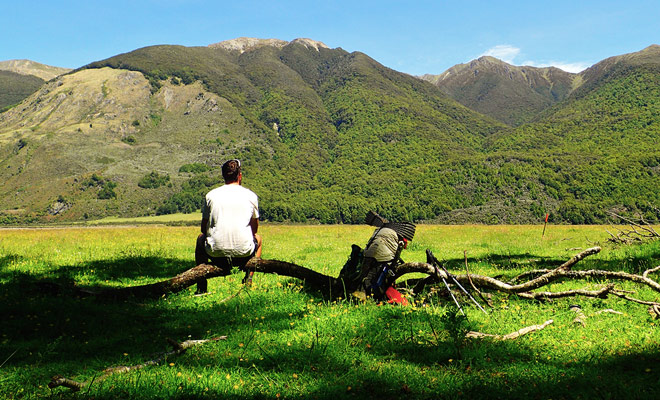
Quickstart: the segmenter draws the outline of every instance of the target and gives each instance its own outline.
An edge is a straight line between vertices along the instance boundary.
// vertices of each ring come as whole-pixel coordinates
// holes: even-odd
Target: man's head
[[[237,182],[240,183],[241,173],[241,164],[239,159],[235,159],[225,162],[222,166],[222,174],[226,184],[233,183]]]

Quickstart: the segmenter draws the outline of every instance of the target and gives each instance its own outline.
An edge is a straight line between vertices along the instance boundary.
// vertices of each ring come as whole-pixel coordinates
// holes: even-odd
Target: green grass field
[[[210,296],[193,297],[194,288],[152,300],[115,301],[76,296],[68,288],[74,284],[92,288],[134,285],[164,280],[193,266],[193,247],[198,227],[120,227],[0,230],[0,398],[190,399],[199,398],[412,398],[416,399],[449,398],[660,398],[660,332],[644,306],[613,297],[606,299],[572,298],[540,303],[492,292],[492,305],[487,316],[461,298],[468,319],[460,318],[446,296],[436,296],[408,307],[327,299],[295,279],[257,273],[252,287],[229,299],[240,290],[242,273],[209,281]],[[613,248],[603,226],[550,226],[542,239],[542,226],[420,226],[410,247],[401,257],[406,261],[425,261],[425,248],[430,248],[455,273],[464,273],[464,250],[472,273],[512,277],[529,269],[552,268],[584,249],[600,243],[604,251],[580,262],[575,268],[618,270],[638,273],[660,264],[660,243]],[[366,226],[303,226],[263,225],[260,229],[265,241],[263,257],[290,261],[336,277],[349,254],[352,242],[363,246],[373,229]],[[171,349],[165,340],[207,339],[227,334],[227,340],[205,343],[151,367],[101,379],[104,368],[139,365]],[[549,327],[511,341],[467,340],[462,337],[466,330],[503,334],[553,319]],[[91,383],[76,394],[65,388],[48,389],[47,384],[55,374]],[[659,301],[660,294],[628,282],[616,286],[634,291],[637,298]],[[545,289],[600,288],[605,282],[583,281],[554,284]],[[587,318],[585,327],[574,323],[570,304],[580,304]],[[624,314],[596,313],[609,308]]]

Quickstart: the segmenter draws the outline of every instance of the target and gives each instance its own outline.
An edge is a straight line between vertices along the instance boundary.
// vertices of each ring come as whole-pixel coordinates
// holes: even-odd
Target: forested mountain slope
[[[584,83],[565,100],[542,114],[536,122],[489,138],[488,153],[501,155],[520,154],[534,154],[536,168],[551,202],[555,204],[562,219],[588,223],[603,221],[607,209],[641,209],[653,215],[658,212],[652,208],[660,204],[659,185],[660,148],[657,143],[660,136],[660,46],[652,46],[642,51],[608,59],[581,73]]]
[[[29,60],[9,60],[5,61],[0,61],[0,112],[4,111],[10,107],[18,103],[32,94],[47,81],[67,72],[71,70],[64,68],[51,66],[39,63]]]
[[[563,99],[535,116],[534,122],[513,129],[452,100],[435,85],[386,68],[363,53],[328,48],[322,43],[303,38],[291,42],[242,38],[205,47],[161,46],[147,47],[96,62],[46,84],[30,98],[0,116],[0,206],[6,222],[33,220],[72,220],[110,215],[143,215],[197,210],[204,192],[221,181],[219,167],[227,158],[241,158],[245,172],[244,184],[259,193],[262,218],[273,221],[359,223],[370,208],[389,218],[454,223],[519,223],[540,221],[548,211],[554,221],[574,223],[605,222],[607,209],[624,209],[656,213],[648,204],[658,204],[659,182],[658,159],[658,63],[652,47],[641,56],[628,55],[606,60],[581,75],[579,81],[564,80],[565,90],[553,86]]]

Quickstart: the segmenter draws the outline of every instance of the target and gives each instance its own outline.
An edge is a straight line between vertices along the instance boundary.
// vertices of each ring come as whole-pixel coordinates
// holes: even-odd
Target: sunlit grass
[[[401,307],[329,299],[291,278],[257,274],[252,288],[223,303],[240,289],[241,273],[209,281],[210,296],[192,297],[194,288],[154,300],[108,301],[87,297],[79,298],[66,289],[74,284],[89,287],[125,286],[160,281],[192,267],[196,227],[125,227],[0,230],[0,313],[3,319],[0,342],[0,398],[70,397],[67,388],[46,389],[50,377],[57,373],[82,381],[91,381],[109,366],[140,364],[169,349],[165,337],[181,341],[227,335],[227,340],[205,344],[157,366],[95,382],[80,395],[97,398],[343,398],[508,398],[535,397],[548,398],[654,398],[658,393],[659,334],[645,307],[618,299],[564,299],[540,304],[493,292],[492,307],[486,316],[460,297],[468,318],[466,328],[500,335],[551,319],[556,321],[545,329],[510,342],[473,341],[459,342],[449,333],[461,327],[450,325],[451,301],[446,297],[431,297],[427,303]],[[610,247],[604,226],[549,226],[543,239],[541,226],[420,226],[403,258],[407,261],[424,261],[427,247],[455,273],[464,273],[466,253],[470,272],[511,277],[529,269],[552,268],[583,249],[600,243],[604,251],[579,263],[576,268],[619,269],[635,272],[660,264],[660,244],[634,247]],[[285,259],[336,277],[349,254],[352,242],[363,246],[374,229],[366,226],[303,226],[263,225],[260,230],[265,239],[264,258]],[[632,284],[623,285],[638,297],[658,301],[659,294]],[[588,318],[586,327],[573,323],[572,303],[579,303]],[[602,287],[603,282],[556,283],[550,289]],[[624,314],[595,314],[609,307]]]
[[[187,214],[179,213],[154,216],[134,217],[106,217],[101,219],[84,222],[87,225],[123,224],[134,224],[157,223],[188,222],[197,222],[200,218],[200,212]]]

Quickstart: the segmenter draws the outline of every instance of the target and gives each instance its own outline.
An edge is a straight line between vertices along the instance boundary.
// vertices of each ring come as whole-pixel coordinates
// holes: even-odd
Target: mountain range
[[[226,158],[242,159],[246,185],[259,194],[262,218],[271,221],[360,223],[370,208],[391,219],[453,223],[527,223],[539,221],[549,212],[552,221],[568,223],[597,223],[607,221],[607,211],[634,211],[658,218],[660,151],[656,145],[660,132],[660,46],[654,45],[638,52],[609,58],[576,75],[553,68],[516,67],[487,56],[439,74],[415,77],[387,68],[363,53],[334,49],[308,38],[291,41],[240,38],[203,47],[154,46],[120,54],[50,78],[19,103],[14,100],[0,116],[0,221],[7,223],[82,220],[110,215],[133,216],[197,210],[204,192],[219,183],[219,167]]]

